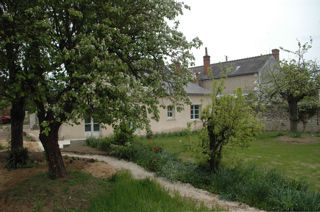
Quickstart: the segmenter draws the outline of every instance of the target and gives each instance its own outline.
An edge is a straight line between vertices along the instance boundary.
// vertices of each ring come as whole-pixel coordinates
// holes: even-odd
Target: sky
[[[281,47],[291,50],[298,50],[297,39],[302,43],[309,41],[310,35],[313,39],[312,48],[306,55],[306,59],[310,59],[320,61],[320,0],[183,0],[186,4],[190,6],[192,10],[185,10],[183,15],[179,17],[180,24],[179,29],[190,40],[198,36],[203,43],[200,49],[193,49],[193,53],[195,57],[195,65],[203,65],[203,57],[206,46],[211,57],[211,63],[226,61],[224,56],[228,56],[228,60],[232,60],[272,53],[272,49]],[[280,59],[293,59],[294,56],[280,50]]]

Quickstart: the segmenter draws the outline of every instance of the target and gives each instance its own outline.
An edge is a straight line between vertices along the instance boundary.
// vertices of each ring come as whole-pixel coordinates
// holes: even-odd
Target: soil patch
[[[305,144],[319,143],[319,138],[317,137],[310,137],[312,136],[304,137],[305,136],[295,138],[295,137],[286,136],[282,136],[278,138],[279,141],[287,143]]]
[[[7,152],[0,152],[0,211],[32,211],[36,208],[32,203],[15,201],[15,199],[10,196],[10,190],[21,183],[37,175],[47,173],[47,165],[45,159],[44,154],[39,152],[30,152],[29,155],[32,160],[37,162],[30,168],[26,168],[14,170],[8,170],[4,168],[6,158],[8,154]],[[65,164],[68,171],[83,171],[89,173],[95,177],[104,178],[108,178],[112,176],[116,173],[116,169],[110,165],[106,163],[100,162],[90,159],[68,157],[64,157]],[[46,211],[51,211],[54,207],[53,202],[44,202]],[[31,185],[30,189],[34,189]],[[61,194],[62,199],[64,194]]]
[[[100,155],[106,155],[106,152],[84,145],[72,145],[65,147],[60,151],[65,152],[81,154],[85,154]]]
[[[83,168],[84,171],[89,173],[95,177],[100,178],[109,178],[113,176],[116,172],[116,169],[112,166],[106,163],[100,162],[94,162],[89,164]]]

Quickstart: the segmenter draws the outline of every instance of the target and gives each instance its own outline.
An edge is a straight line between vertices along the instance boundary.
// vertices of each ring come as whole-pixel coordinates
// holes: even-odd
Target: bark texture
[[[213,126],[209,123],[207,127],[208,131],[209,141],[209,147],[210,151],[209,160],[210,169],[215,172],[216,171],[217,171],[220,165],[221,159],[222,141],[218,141],[220,140],[216,138],[218,137],[213,133]]]
[[[289,98],[288,103],[289,111],[290,127],[290,131],[292,132],[296,132],[298,129],[299,116],[298,115],[298,101],[294,100],[295,99],[291,100]]]
[[[10,113],[11,119],[11,151],[18,151],[23,148],[23,124],[25,116],[25,100],[24,98],[20,98],[12,102],[12,105]]]
[[[42,126],[40,126],[40,135],[39,137],[42,144],[44,148],[48,165],[48,168],[49,176],[54,179],[58,178],[62,178],[67,176],[67,172],[64,163],[58,143],[58,135],[59,129],[61,125],[60,123],[54,123],[56,124],[51,124],[50,123],[49,128],[45,128]],[[46,130],[49,129],[48,131]]]

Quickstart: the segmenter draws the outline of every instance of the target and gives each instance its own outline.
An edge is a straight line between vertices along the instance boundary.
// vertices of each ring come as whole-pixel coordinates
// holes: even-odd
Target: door
[[[99,137],[100,135],[100,124],[96,122],[94,122],[93,118],[89,117],[86,117],[85,120],[85,136],[88,137]]]

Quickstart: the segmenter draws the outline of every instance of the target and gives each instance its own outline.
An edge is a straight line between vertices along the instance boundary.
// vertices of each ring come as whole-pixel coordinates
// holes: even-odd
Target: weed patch
[[[111,179],[112,187],[108,192],[102,192],[95,198],[91,202],[93,203],[89,209],[89,211],[150,211],[208,211],[208,209],[201,205],[197,207],[195,203],[187,199],[182,198],[181,196],[175,195],[172,197],[162,188],[158,184],[153,181],[149,179],[141,180],[133,180],[131,176],[128,173],[124,172],[116,175]]]

